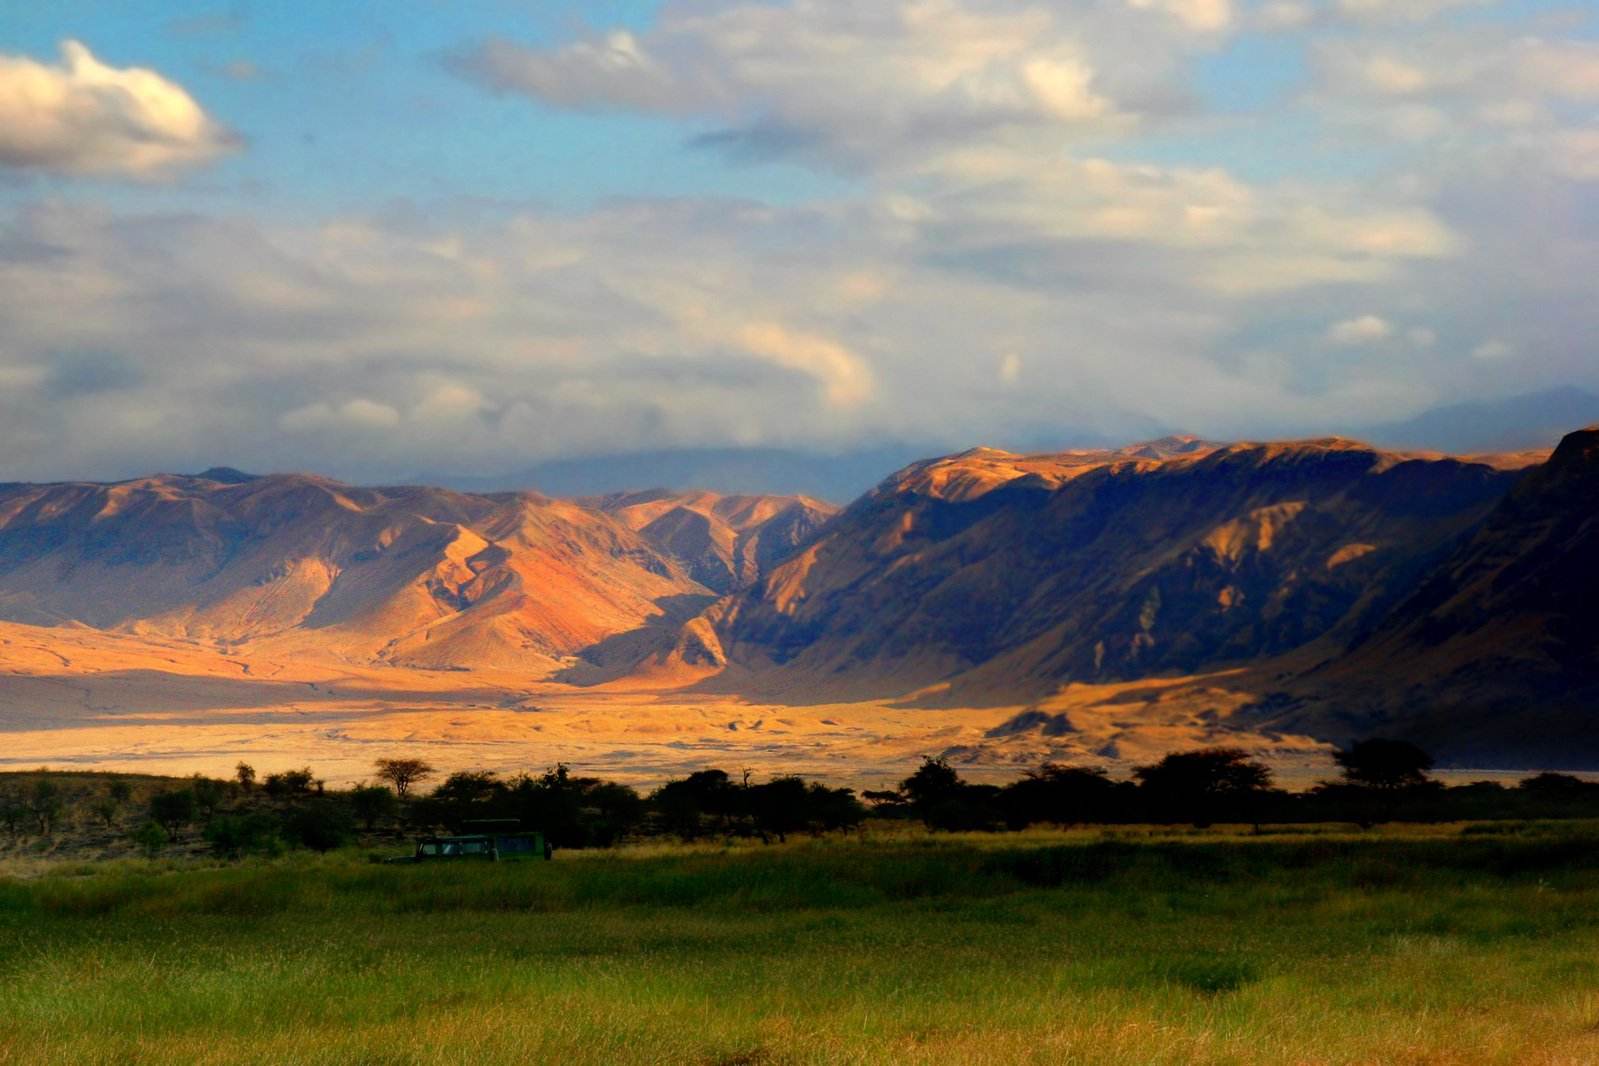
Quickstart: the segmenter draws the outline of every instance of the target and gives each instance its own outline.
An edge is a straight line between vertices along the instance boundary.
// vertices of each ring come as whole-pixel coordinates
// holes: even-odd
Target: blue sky
[[[353,477],[515,469],[551,457],[682,447],[773,446],[840,450],[884,441],[1069,443],[1178,428],[1225,436],[1294,434],[1400,418],[1432,406],[1569,383],[1599,390],[1598,317],[1584,280],[1599,272],[1599,25],[1592,6],[1547,0],[893,0],[677,0],[673,2],[105,3],[68,0],[10,10],[0,21],[0,441],[5,477],[100,476],[209,465],[311,467]]]
[[[607,196],[748,195],[785,199],[821,194],[837,183],[824,176],[786,165],[728,167],[724,160],[686,146],[694,124],[619,114],[574,114],[484,92],[446,70],[445,57],[488,36],[508,36],[530,45],[553,44],[604,26],[648,27],[654,3],[362,3],[223,6],[202,2],[42,4],[7,16],[4,36],[8,51],[50,57],[63,37],[81,38],[110,66],[150,66],[191,91],[216,117],[248,138],[250,150],[230,155],[195,182],[133,189],[107,182],[95,192],[105,199],[179,206],[250,204],[252,209],[301,215],[363,209],[388,200],[431,201],[459,197],[536,201],[573,209]]]

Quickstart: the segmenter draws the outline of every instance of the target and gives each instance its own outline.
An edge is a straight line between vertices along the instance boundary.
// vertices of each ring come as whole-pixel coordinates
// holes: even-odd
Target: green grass
[[[935,837],[909,832],[766,847],[654,847],[561,857],[553,863],[379,867],[354,854],[221,866],[128,862],[30,867],[0,881],[0,1063],[1127,1063],[1599,1063],[1599,825],[1398,828],[1366,834],[1316,827],[1261,836],[1152,830]]]

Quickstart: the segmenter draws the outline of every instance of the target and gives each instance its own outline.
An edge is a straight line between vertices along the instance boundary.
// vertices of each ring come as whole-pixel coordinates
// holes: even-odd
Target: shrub
[[[355,788],[350,795],[350,801],[352,812],[362,823],[367,831],[372,831],[378,822],[395,817],[399,811],[399,801],[393,792],[383,786],[367,785]]]
[[[116,802],[109,798],[102,798],[94,803],[91,808],[91,812],[108,828],[112,826],[120,808]]]
[[[282,824],[283,835],[291,842],[318,852],[325,852],[349,844],[354,838],[354,823],[349,811],[342,805],[329,800],[318,800],[289,811]]]
[[[0,822],[12,836],[18,835],[30,817],[31,813],[25,804],[14,794],[8,792],[0,795]]]
[[[278,819],[264,812],[221,815],[211,818],[204,830],[204,837],[214,850],[228,857],[236,857],[246,854],[277,854],[283,846]]]
[[[306,795],[310,793],[314,777],[309,767],[267,775],[265,782],[265,792],[274,799],[287,799]]]
[[[226,796],[226,787],[223,782],[195,775],[190,786],[197,808],[208,818],[220,807]]]
[[[153,821],[147,821],[130,835],[130,840],[150,857],[154,858],[168,842],[168,834],[160,825]]]

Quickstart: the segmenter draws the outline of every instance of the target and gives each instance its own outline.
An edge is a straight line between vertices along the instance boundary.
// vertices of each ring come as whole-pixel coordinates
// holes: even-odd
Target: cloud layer
[[[825,174],[824,193],[779,198],[647,194],[568,209],[457,196],[357,211],[158,210],[131,193],[110,207],[69,189],[53,199],[18,197],[0,215],[0,424],[8,477],[129,474],[153,468],[311,467],[360,478],[513,470],[555,456],[730,444],[837,446],[888,438],[942,445],[1045,443],[1186,429],[1221,435],[1319,432],[1408,414],[1428,404],[1570,382],[1599,388],[1599,313],[1588,290],[1599,271],[1599,63],[1591,36],[1552,16],[1510,17],[1478,2],[1107,0],[1050,6],[1006,0],[792,1],[688,0],[667,4],[647,28],[602,27],[548,44],[489,37],[434,50],[425,72],[485,107],[539,109],[664,125],[696,160],[743,175],[758,193],[765,160]],[[60,66],[0,59],[0,165],[72,175],[168,177],[231,149],[234,140],[176,84],[145,69],[110,69],[70,44]],[[1278,49],[1292,74],[1232,105],[1214,98],[1255,51]],[[272,91],[264,75],[238,91]]]
[[[150,70],[135,67],[115,68],[100,62],[84,44],[71,39],[62,44],[59,64],[49,65],[24,57],[0,55],[0,166],[73,174],[149,178],[162,176],[181,168],[207,163],[238,146],[236,137],[208,116],[183,88]]]

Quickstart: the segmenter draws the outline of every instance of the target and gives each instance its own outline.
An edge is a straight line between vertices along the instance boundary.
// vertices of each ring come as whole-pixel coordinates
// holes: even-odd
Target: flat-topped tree
[[[1266,766],[1250,758],[1245,750],[1229,747],[1212,747],[1168,754],[1158,763],[1133,768],[1133,775],[1139,782],[1139,791],[1156,820],[1189,821],[1196,826],[1203,827],[1226,815],[1253,820],[1257,801],[1271,786],[1271,772]]]
[[[413,785],[436,774],[436,769],[424,760],[413,758],[398,759],[389,758],[375,760],[376,775],[379,779],[388,783],[394,788],[396,795],[402,798],[406,796]]]
[[[1406,741],[1384,738],[1368,738],[1354,743],[1346,749],[1336,751],[1333,757],[1341,768],[1346,782],[1357,786],[1389,790],[1419,786],[1428,783],[1427,772],[1435,765],[1432,757],[1416,745]]]

